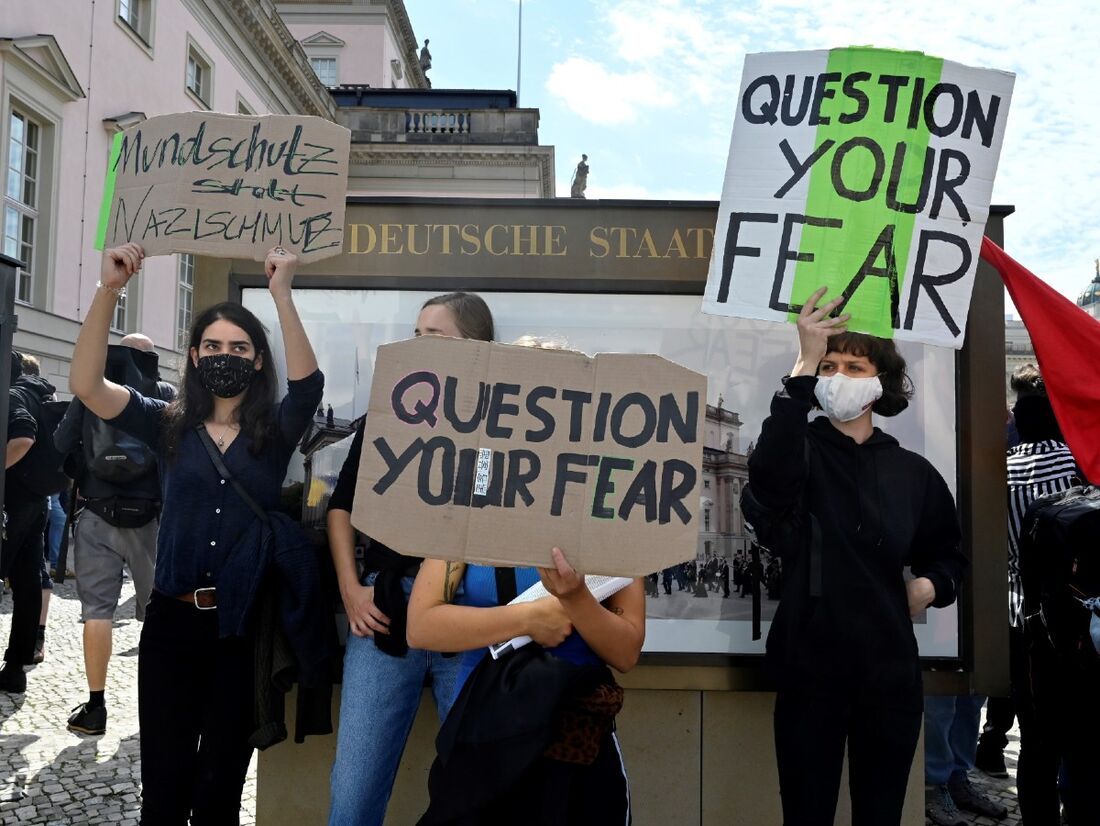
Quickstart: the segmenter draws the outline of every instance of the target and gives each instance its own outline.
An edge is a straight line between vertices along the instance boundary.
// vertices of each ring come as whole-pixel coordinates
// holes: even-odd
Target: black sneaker
[[[975,761],[975,767],[987,775],[991,777],[1002,779],[1010,777],[1005,763],[1003,752],[991,750],[983,751],[979,746]]]
[[[105,706],[91,707],[85,702],[74,708],[73,712],[68,719],[67,729],[80,734],[93,735],[100,735],[105,733],[107,714]]]
[[[998,820],[1006,818],[1008,813],[1007,807],[987,795],[972,784],[968,778],[953,779],[947,786],[951,797],[959,809],[967,811],[993,819]]]
[[[9,664],[6,664],[0,671],[0,691],[12,693],[25,693],[27,684],[26,675],[22,667]]]

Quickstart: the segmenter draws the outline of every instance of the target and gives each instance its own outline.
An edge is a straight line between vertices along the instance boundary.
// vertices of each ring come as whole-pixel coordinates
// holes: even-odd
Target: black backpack
[[[85,415],[82,425],[82,446],[85,471],[106,483],[125,483],[141,478],[156,467],[156,456],[148,446],[134,437],[106,423],[96,415]]]
[[[1021,578],[1024,594],[1025,633],[1032,651],[1044,651],[1056,657],[1062,668],[1070,673],[1100,679],[1100,657],[1090,633],[1093,612],[1082,602],[1100,597],[1100,487],[1078,486],[1061,493],[1039,498],[1030,505],[1022,521],[1019,550]]]
[[[84,415],[81,434],[83,470],[102,481],[114,484],[127,483],[141,478],[156,468],[157,461],[156,454],[147,445],[131,435],[108,424],[95,415]],[[163,382],[156,382],[154,386],[146,389],[152,397],[171,402],[176,392],[172,386]]]
[[[12,386],[8,392],[17,396],[36,421],[37,432],[34,444],[21,460],[8,470],[6,485],[39,496],[45,497],[58,493],[69,486],[70,480],[62,468],[65,458],[54,446],[53,434],[64,415],[69,401],[45,401],[24,387]]]

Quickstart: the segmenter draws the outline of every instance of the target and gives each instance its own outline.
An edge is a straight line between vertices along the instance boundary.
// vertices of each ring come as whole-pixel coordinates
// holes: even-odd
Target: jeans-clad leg
[[[336,758],[331,775],[330,826],[378,826],[382,823],[402,753],[418,707],[431,654],[411,648],[404,657],[393,657],[378,650],[372,639],[348,636],[345,657]]]

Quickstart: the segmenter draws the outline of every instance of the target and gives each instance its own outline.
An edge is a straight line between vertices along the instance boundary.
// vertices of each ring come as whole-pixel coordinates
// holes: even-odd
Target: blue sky
[[[588,198],[719,199],[744,54],[753,52],[824,48],[861,44],[919,50],[966,64],[1015,72],[1017,79],[992,201],[1017,207],[1006,223],[1006,250],[1064,294],[1075,298],[1091,279],[1100,248],[1100,3],[1090,0],[922,0],[834,0],[828,4],[793,0],[603,0],[525,0],[523,7],[523,59],[520,105],[541,109],[540,143],[556,146],[558,195],[567,195],[572,171],[582,152],[589,154]],[[430,38],[433,64],[430,76],[436,88],[516,88],[517,4],[515,0],[405,0],[418,39]]]

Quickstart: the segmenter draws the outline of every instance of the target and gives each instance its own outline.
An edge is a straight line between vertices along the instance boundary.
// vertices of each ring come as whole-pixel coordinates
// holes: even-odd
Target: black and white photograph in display
[[[776,611],[783,573],[779,562],[763,550],[754,572],[761,584],[763,639],[751,639],[750,540],[737,502],[747,478],[747,462],[782,377],[790,372],[798,351],[795,325],[703,315],[700,296],[567,293],[484,292],[496,321],[497,339],[507,343],[526,335],[548,338],[563,346],[593,355],[600,352],[654,353],[708,376],[708,394],[704,431],[703,475],[698,500],[700,532],[694,559],[647,578],[647,635],[644,652],[762,655],[770,621]],[[300,465],[287,476],[303,484],[306,509],[322,507],[350,443],[351,423],[367,409],[377,345],[411,336],[419,307],[435,292],[396,290],[308,290],[295,290],[295,299],[326,377],[325,400],[309,439],[326,448],[316,454],[309,480]],[[916,391],[908,410],[890,420],[875,416],[875,424],[898,439],[902,446],[928,457],[955,493],[957,489],[955,351],[913,343],[899,343]],[[953,658],[958,656],[958,605],[930,611],[916,621],[915,630],[922,657]],[[276,313],[265,290],[245,289],[242,300],[272,331],[272,351],[281,354]]]

